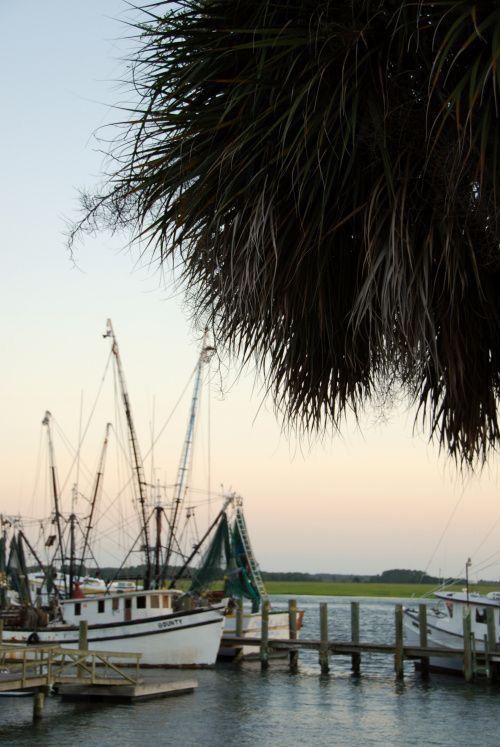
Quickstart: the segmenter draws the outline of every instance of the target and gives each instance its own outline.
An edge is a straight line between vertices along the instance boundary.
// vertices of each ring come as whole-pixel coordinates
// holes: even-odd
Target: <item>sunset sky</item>
[[[0,20],[4,32],[0,60],[4,73],[0,127],[3,146],[1,193],[2,258],[0,327],[3,353],[0,374],[2,396],[0,513],[42,517],[48,510],[46,487],[40,477],[41,423],[45,410],[52,411],[58,429],[54,439],[64,497],[68,501],[73,478],[67,477],[70,462],[59,433],[76,444],[81,422],[89,416],[109,352],[109,342],[101,337],[110,316],[119,341],[139,436],[144,453],[149,449],[153,424],[158,430],[179,397],[196,363],[200,336],[192,326],[179,284],[167,273],[163,277],[126,246],[126,238],[103,235],[80,242],[75,264],[65,248],[66,224],[78,215],[78,189],[97,186],[104,162],[95,133],[110,137],[113,130],[99,129],[122,116],[111,108],[126,97],[117,81],[125,75],[124,55],[132,43],[124,38],[131,33],[122,22],[134,16],[122,0],[80,1],[1,3]],[[255,552],[263,569],[372,574],[391,568],[416,568],[444,576],[463,575],[466,558],[471,557],[473,578],[500,578],[499,459],[493,459],[480,475],[461,477],[422,433],[412,434],[414,410],[395,409],[384,422],[376,412],[366,412],[358,429],[352,421],[338,434],[302,440],[284,431],[270,401],[264,397],[264,383],[251,368],[238,375],[237,365],[224,359],[212,366],[210,407],[203,399],[194,479],[202,489],[208,484],[208,412],[210,408],[211,454],[210,484],[215,492],[221,485],[242,495]],[[190,396],[189,388],[154,454],[157,478],[172,484],[183,441]],[[110,387],[84,445],[85,460],[95,466],[106,421],[114,418]],[[110,495],[116,487],[111,469],[106,488]],[[102,560],[110,560],[101,546]]]

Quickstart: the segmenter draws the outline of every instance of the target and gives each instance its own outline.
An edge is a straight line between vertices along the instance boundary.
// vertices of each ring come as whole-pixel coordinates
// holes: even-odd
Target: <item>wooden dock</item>
[[[106,652],[83,649],[70,649],[54,645],[0,644],[0,693],[32,691],[34,695],[34,706],[33,715],[35,719],[42,717],[45,695],[51,690],[57,692],[65,700],[105,700],[113,702],[125,702],[177,695],[193,692],[198,682],[192,678],[169,678],[163,682],[146,683],[139,675],[141,654],[125,652]],[[128,671],[124,671],[118,662],[128,661]]]
[[[387,643],[362,642],[360,635],[360,611],[359,602],[351,601],[351,641],[330,640],[328,634],[328,606],[325,602],[319,605],[320,638],[304,640],[297,637],[297,608],[295,600],[289,600],[289,637],[285,639],[269,638],[269,602],[264,602],[262,612],[262,629],[260,638],[243,635],[224,637],[225,644],[236,648],[246,646],[257,648],[262,669],[268,668],[270,654],[278,652],[288,652],[290,671],[297,671],[299,650],[316,650],[322,675],[330,671],[330,657],[335,656],[350,656],[352,672],[360,673],[362,654],[380,654],[393,657],[396,678],[404,679],[404,661],[416,661],[423,676],[428,676],[430,658],[451,659],[461,658],[463,664],[462,673],[466,681],[470,682],[479,677],[485,677],[493,681],[500,681],[500,651],[496,643],[494,624],[488,620],[488,633],[484,641],[484,651],[476,651],[470,628],[470,612],[464,616],[463,624],[464,638],[464,647],[451,649],[427,645],[427,606],[419,603],[420,639],[419,645],[405,645],[403,631],[403,606],[396,603],[394,613],[394,642]],[[241,623],[236,629],[242,630]],[[491,608],[487,613],[492,616]]]

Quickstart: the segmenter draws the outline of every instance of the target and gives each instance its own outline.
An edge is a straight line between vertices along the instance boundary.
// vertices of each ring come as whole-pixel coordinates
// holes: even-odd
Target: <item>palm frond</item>
[[[357,413],[385,381],[397,381],[414,401],[429,432],[459,462],[470,465],[484,461],[499,442],[498,406],[500,387],[500,218],[498,202],[498,159],[500,10],[488,0],[405,0],[187,0],[146,5],[144,22],[137,25],[138,49],[131,68],[139,99],[112,150],[113,168],[103,191],[86,204],[80,230],[103,221],[106,226],[131,228],[159,263],[172,256],[181,261],[189,299],[196,314],[213,326],[218,341],[245,359],[256,355],[280,410],[288,420],[311,430],[329,421],[338,426],[347,409]]]

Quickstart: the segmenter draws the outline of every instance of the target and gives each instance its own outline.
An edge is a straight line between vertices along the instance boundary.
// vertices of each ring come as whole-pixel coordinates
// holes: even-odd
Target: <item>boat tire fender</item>
[[[39,636],[35,631],[28,636],[27,641],[28,644],[33,645],[37,644],[40,640]]]

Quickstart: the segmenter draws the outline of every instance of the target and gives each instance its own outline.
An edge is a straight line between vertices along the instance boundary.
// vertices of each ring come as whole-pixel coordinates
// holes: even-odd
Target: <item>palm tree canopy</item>
[[[287,419],[309,429],[340,422],[347,409],[356,412],[384,386],[396,384],[415,401],[431,436],[459,462],[470,465],[484,461],[499,442],[498,406],[500,387],[500,245],[498,124],[500,112],[500,8],[490,0],[275,0],[185,0],[144,5],[144,21],[137,25],[138,47],[130,78],[139,96],[112,148],[112,170],[100,194],[87,198],[81,228],[129,226],[159,263],[170,257],[180,261],[194,313],[214,327],[217,340],[244,357],[256,354],[277,403]]]

